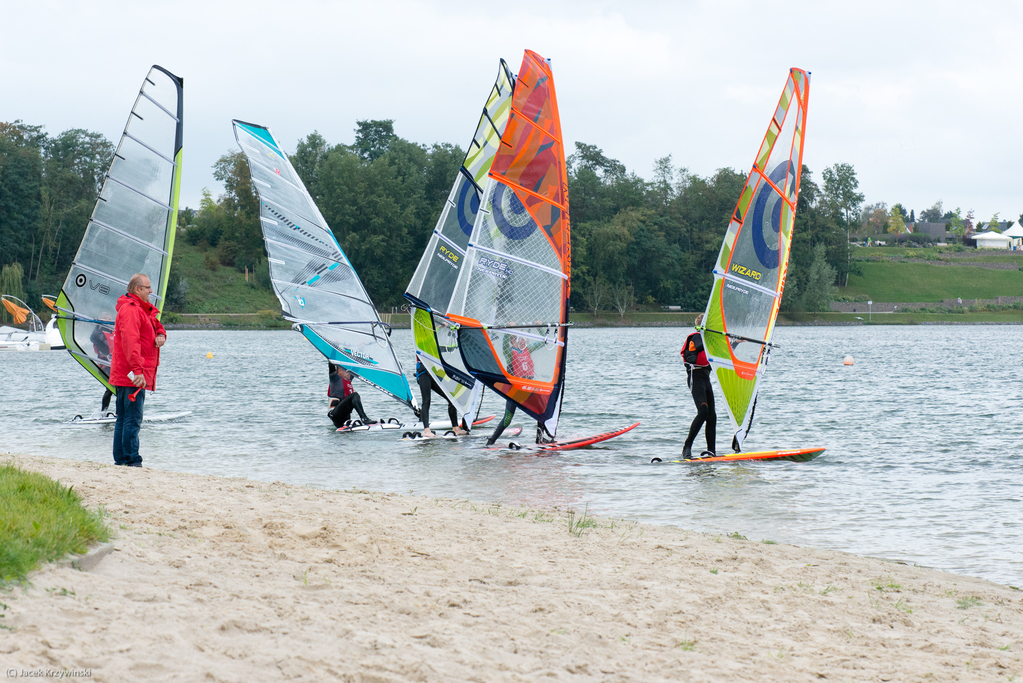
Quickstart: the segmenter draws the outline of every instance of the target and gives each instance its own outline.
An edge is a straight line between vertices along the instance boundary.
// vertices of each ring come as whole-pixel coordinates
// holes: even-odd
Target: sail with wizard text
[[[155,64],[144,80],[119,143],[79,249],[55,304],[59,314],[58,327],[67,349],[93,376],[109,389],[110,356],[117,299],[126,292],[127,283],[135,273],[147,274],[153,287],[150,302],[162,312],[165,307],[177,220],[181,175],[183,127],[183,80]]]
[[[254,188],[259,198],[261,224],[268,256],[272,286],[281,303],[284,315],[331,363],[342,366],[362,380],[417,411],[417,405],[389,339],[390,328],[382,322],[364,287],[295,170],[268,128],[235,120],[233,124],[236,139],[247,159]]]
[[[510,114],[514,78],[503,58],[499,67],[498,75],[479,120],[477,128],[438,221],[417,269],[405,293],[412,306],[411,311],[417,358],[454,406],[467,425],[472,423],[470,414],[475,410],[482,395],[482,384],[473,377],[463,363],[458,346],[457,329],[443,315],[448,312],[455,286],[464,263],[469,241],[481,203],[484,186],[496,155]]]
[[[725,398],[734,436],[733,448],[739,448],[752,423],[759,382],[766,370],[776,320],[785,282],[799,189],[808,99],[809,77],[805,70],[791,69],[784,89],[732,217],[713,271],[714,284],[704,317],[702,329],[706,353]]]
[[[464,363],[471,373],[538,421],[538,440],[552,440],[557,429],[564,386],[570,285],[570,241],[566,167],[559,115],[550,65],[543,57],[527,49],[515,83],[510,114],[488,177],[446,318],[459,325],[458,340]]]

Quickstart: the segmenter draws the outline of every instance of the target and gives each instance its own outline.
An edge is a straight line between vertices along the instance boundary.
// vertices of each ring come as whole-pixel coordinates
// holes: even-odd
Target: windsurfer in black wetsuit
[[[715,457],[716,419],[713,390],[710,378],[710,366],[704,348],[702,336],[698,330],[687,337],[681,353],[685,364],[689,386],[698,412],[692,423],[684,445],[682,455],[684,459],[692,459],[692,446],[701,428],[706,424],[705,431],[708,449],[700,453],[699,458]],[[703,319],[703,314],[696,317],[695,326],[699,327]]]
[[[424,427],[423,434],[427,438],[435,435],[430,428],[429,414],[430,410],[432,393],[435,392],[444,397],[448,404],[448,414],[453,430],[457,436],[468,432],[464,425],[460,427],[458,423],[458,414],[454,405],[449,401],[428,371],[417,357],[415,376],[421,392],[421,401],[420,418]]]
[[[344,368],[330,363],[328,367],[329,379],[328,395],[330,399],[330,408],[327,414],[336,428],[342,427],[350,418],[353,409],[357,412],[363,424],[372,424],[364,411],[359,393],[354,390],[351,383],[353,375]]]

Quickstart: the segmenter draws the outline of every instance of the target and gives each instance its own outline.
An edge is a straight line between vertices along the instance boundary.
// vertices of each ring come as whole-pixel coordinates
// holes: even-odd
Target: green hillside
[[[236,268],[217,264],[211,269],[217,253],[212,249],[204,250],[200,247],[190,245],[183,239],[178,239],[175,243],[171,275],[171,287],[175,286],[179,278],[187,279],[188,286],[183,305],[171,308],[179,313],[249,313],[270,310],[278,313],[282,310],[274,293],[268,289],[259,285],[254,274],[250,272],[248,283],[243,272],[239,272]]]
[[[944,299],[992,299],[999,296],[1023,296],[1023,271],[985,269],[976,267],[931,265],[924,263],[890,262],[865,262],[860,264],[863,275],[850,275],[847,287],[840,288],[839,295],[850,298],[864,297],[883,302],[938,302]]]

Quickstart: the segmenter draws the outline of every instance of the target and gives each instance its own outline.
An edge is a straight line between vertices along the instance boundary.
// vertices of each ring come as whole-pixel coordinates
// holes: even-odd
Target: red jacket
[[[135,295],[127,294],[122,296],[117,300],[110,377],[110,382],[115,386],[133,386],[133,382],[128,378],[128,372],[132,371],[137,376],[142,373],[146,381],[146,390],[154,390],[156,373],[159,362],[160,350],[155,343],[157,334],[166,336],[166,330],[157,318],[159,311],[156,307],[144,302]]]

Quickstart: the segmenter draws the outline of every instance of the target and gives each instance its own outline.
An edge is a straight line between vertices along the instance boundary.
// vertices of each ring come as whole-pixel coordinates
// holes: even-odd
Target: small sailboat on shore
[[[27,325],[27,330],[6,325],[0,326],[0,350],[34,351],[39,350],[54,350],[63,349],[64,345],[56,328],[54,318],[44,325],[39,317],[23,300],[3,293],[0,297],[0,303],[11,317],[16,325]]]

